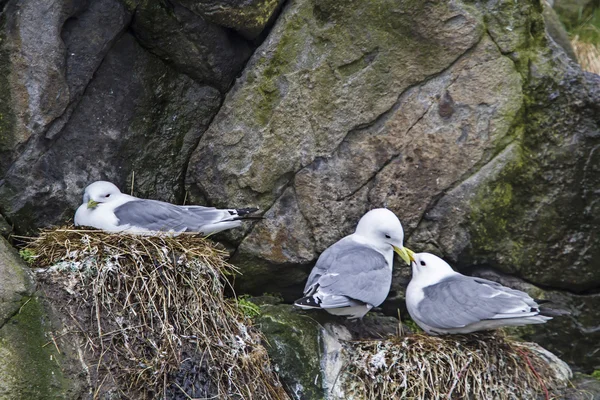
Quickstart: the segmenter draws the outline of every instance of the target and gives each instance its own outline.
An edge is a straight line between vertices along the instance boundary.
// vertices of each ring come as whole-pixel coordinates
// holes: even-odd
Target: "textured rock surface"
[[[226,91],[235,77],[251,54],[252,47],[243,40],[225,29],[210,22],[176,3],[169,6],[165,3],[149,0],[138,3],[133,20],[132,28],[138,39],[144,46],[164,60],[173,64],[176,69],[188,75],[198,82],[215,87],[222,91]]]
[[[534,2],[506,2],[473,6],[375,2],[357,4],[358,11],[328,1],[315,3],[307,0],[288,3],[268,38],[252,57],[241,79],[236,83],[191,158],[186,182],[193,198],[224,206],[225,202],[259,204],[268,217],[246,232],[234,257],[244,274],[237,283],[241,289],[257,292],[278,289],[289,301],[298,290],[314,259],[331,243],[352,231],[359,217],[369,208],[387,206],[401,216],[411,247],[440,253],[461,270],[486,265],[517,275],[538,285],[579,292],[592,290],[600,285],[598,221],[596,195],[600,187],[597,150],[599,144],[599,77],[583,73],[548,36],[542,5]],[[391,301],[383,307],[391,313],[400,302],[407,275],[397,271]]]
[[[21,259],[15,249],[2,237],[0,237],[0,275],[1,279],[0,286],[0,327],[14,315],[15,315],[26,300],[34,291],[34,284],[27,267]]]
[[[84,386],[78,381],[76,372],[68,369],[72,367],[73,359],[65,354],[66,347],[62,347],[62,352],[53,346],[48,346],[48,342],[52,340],[50,316],[40,300],[33,294],[35,286],[28,267],[4,238],[0,236],[0,360],[0,399],[50,399],[79,398]]]
[[[261,312],[255,322],[266,338],[268,352],[282,380],[287,386],[287,391],[297,399],[317,399],[328,398],[332,395],[336,398],[344,398],[336,384],[344,364],[341,341],[355,340],[362,338],[380,338],[396,334],[399,320],[374,313],[369,314],[360,322],[337,318],[321,312],[302,312],[289,305],[283,304],[274,305],[266,304],[261,306]]]
[[[256,38],[265,28],[275,15],[275,13],[283,0],[178,0],[179,3],[201,16],[219,25],[236,30],[250,39]]]
[[[110,179],[127,190],[135,173],[135,194],[164,200],[228,206],[260,205],[266,219],[230,233],[227,239],[235,247],[233,260],[244,273],[235,283],[248,293],[281,292],[288,301],[298,296],[313,262],[326,247],[352,231],[360,216],[369,208],[387,206],[402,218],[410,247],[439,253],[464,272],[487,267],[514,275],[563,297],[577,313],[564,321],[563,335],[555,335],[552,325],[536,327],[535,335],[548,347],[588,371],[600,364],[596,344],[595,324],[600,272],[599,204],[600,178],[600,77],[582,73],[557,44],[565,33],[539,1],[466,2],[432,3],[381,0],[352,3],[352,7],[335,0],[289,0],[278,15],[279,0],[219,1],[51,0],[44,9],[31,2],[0,0],[0,205],[7,224],[20,233],[71,219],[85,185],[96,179]],[[389,301],[382,306],[391,315],[401,305],[409,271],[397,268]],[[584,345],[577,347],[564,336],[576,335]],[[230,90],[231,84],[245,64],[244,72]],[[265,41],[244,64],[263,36]]]
[[[227,74],[214,78],[215,87],[200,83],[168,66],[164,62],[141,47],[130,33],[123,33],[131,19],[130,12],[118,1],[104,0],[98,2],[83,2],[76,7],[69,2],[57,3],[50,8],[54,14],[46,15],[30,5],[9,2],[2,17],[6,39],[2,44],[5,57],[2,65],[11,72],[8,76],[11,99],[1,103],[14,112],[14,127],[5,132],[11,140],[7,157],[2,157],[3,178],[0,182],[0,203],[3,214],[22,232],[32,228],[70,219],[81,197],[82,189],[93,180],[110,179],[126,190],[134,173],[137,194],[172,201],[183,201],[183,179],[189,155],[220,105],[221,95],[216,87],[231,79],[235,69],[241,68],[240,62],[229,65]],[[169,20],[155,29],[169,29]]]

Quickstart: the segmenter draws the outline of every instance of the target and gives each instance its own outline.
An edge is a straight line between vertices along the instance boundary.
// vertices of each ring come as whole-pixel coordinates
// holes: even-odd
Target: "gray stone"
[[[272,20],[276,16],[276,12],[284,0],[176,0],[182,5],[216,24],[232,29],[239,32],[250,39],[256,38]]]
[[[176,3],[169,5],[151,0],[146,0],[137,5],[132,26],[133,31],[141,44],[162,59],[172,64],[175,68],[191,77],[199,83],[215,87],[224,92],[228,89],[235,76],[239,73],[252,52],[252,47],[242,38],[211,22]]]
[[[128,192],[134,173],[136,194],[169,201],[181,201],[183,197],[183,176],[189,155],[219,106],[220,93],[214,88],[197,84],[189,77],[179,74],[141,48],[130,34],[124,34],[107,54],[73,113],[68,123],[52,143],[33,143],[18,160],[0,183],[0,197],[4,213],[20,231],[71,219],[75,209],[80,204],[84,186],[95,180],[104,179],[112,181]]]
[[[17,252],[4,238],[0,236],[0,277],[3,277],[0,281],[0,328],[13,316],[17,313],[22,305],[33,292],[35,288],[33,279],[26,264],[19,256]]]

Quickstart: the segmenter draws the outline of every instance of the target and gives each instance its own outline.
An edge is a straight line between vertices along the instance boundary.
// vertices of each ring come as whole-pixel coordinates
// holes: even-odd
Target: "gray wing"
[[[512,318],[518,318],[536,314],[539,312],[537,303],[526,293],[503,286],[495,282],[461,275],[457,275],[443,280],[438,283],[424,288],[424,299],[417,305],[421,321],[433,328],[440,328],[447,329],[463,327],[484,320]]]
[[[387,296],[391,283],[391,270],[388,266],[385,258],[382,254],[367,246],[358,244],[352,241],[347,241],[343,239],[330,247],[320,256],[308,279],[305,289],[305,296],[310,295],[317,290],[332,296],[330,299],[336,299],[333,296],[343,296],[351,300],[356,300],[376,306],[382,303]],[[343,298],[337,298],[341,303],[348,302]],[[345,304],[331,304],[329,306],[342,306]]]
[[[153,231],[169,231],[182,232],[186,231],[201,232],[203,226],[223,221],[232,220],[232,215],[225,210],[221,210],[211,207],[206,207],[196,206],[192,207],[186,206],[179,206],[164,202],[153,200],[140,199],[128,202],[116,208],[114,212],[119,221],[119,225],[128,225]]]

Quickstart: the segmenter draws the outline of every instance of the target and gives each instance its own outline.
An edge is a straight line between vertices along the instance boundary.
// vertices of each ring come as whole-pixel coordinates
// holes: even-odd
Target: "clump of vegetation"
[[[36,255],[34,251],[33,250],[28,248],[24,248],[19,251],[19,254],[22,259],[29,264],[33,264],[35,260]]]
[[[254,318],[260,315],[260,307],[256,304],[249,300],[251,296],[247,295],[237,296],[237,305],[239,309],[243,312],[243,314],[249,318]]]
[[[183,234],[175,238],[108,234],[103,232],[65,228],[43,231],[41,236],[29,243],[24,251],[35,252],[34,265],[42,282],[69,295],[67,303],[75,328],[69,334],[78,336],[86,345],[90,377],[95,395],[116,392],[124,397],[137,399],[206,397],[224,399],[289,399],[271,366],[260,335],[253,327],[247,315],[253,310],[244,299],[237,302],[225,298],[224,290],[228,284],[224,276],[235,273],[234,267],[225,261],[226,254],[211,242],[199,237]]]
[[[347,342],[344,349],[348,357],[348,362],[339,379],[348,399],[372,399],[395,398],[420,399],[460,399],[464,398],[505,399],[537,398],[541,395],[549,399],[549,393],[565,384],[547,362],[525,345],[508,340],[500,333],[486,333],[443,337],[437,337],[419,334],[380,340]]]

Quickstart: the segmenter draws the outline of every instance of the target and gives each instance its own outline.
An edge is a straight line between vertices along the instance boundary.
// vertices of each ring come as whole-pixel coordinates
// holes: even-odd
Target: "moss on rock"
[[[282,305],[262,305],[261,313],[256,319],[256,324],[267,339],[266,347],[270,357],[281,379],[287,387],[288,391],[294,394],[295,398],[310,399],[316,399],[323,398],[323,394],[321,370],[321,345],[319,341],[319,324],[309,316],[293,311],[290,305],[280,304]]]
[[[12,108],[10,83],[9,82],[11,72],[10,63],[10,56],[9,51],[6,46],[6,37],[5,33],[6,15],[0,15],[0,93],[2,94],[0,97],[0,177],[6,171],[12,159],[12,153],[15,149],[16,142],[14,138],[15,118]]]
[[[0,399],[56,399],[73,398],[73,384],[69,378],[65,377],[61,369],[64,358],[53,343],[53,339],[48,330],[48,324],[45,310],[37,297],[31,297],[23,304],[18,313],[9,320],[0,330],[0,376]]]

